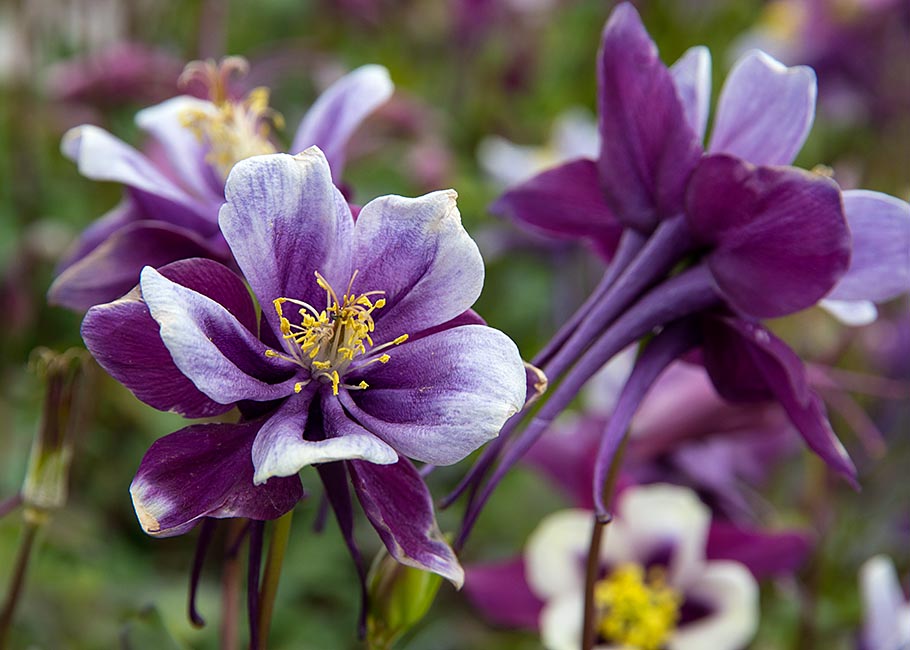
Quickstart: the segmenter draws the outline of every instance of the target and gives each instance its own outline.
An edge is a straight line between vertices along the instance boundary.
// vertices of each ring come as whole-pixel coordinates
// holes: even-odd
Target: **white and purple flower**
[[[887,556],[879,555],[868,559],[861,568],[859,578],[860,589],[863,603],[864,619],[860,646],[860,650],[904,650],[910,646],[910,604],[900,583],[893,562]]]
[[[213,61],[190,63],[182,78],[201,80],[210,93],[210,101],[183,95],[142,110],[136,116],[137,125],[150,136],[149,154],[142,153],[99,127],[85,124],[67,132],[61,146],[63,153],[77,164],[81,174],[93,180],[117,182],[125,186],[125,197],[121,203],[86,229],[62,263],[48,294],[50,302],[79,311],[118,298],[135,286],[143,266],[159,267],[181,259],[203,257],[230,264],[232,255],[218,228],[218,212],[225,199],[224,181],[235,163],[250,156],[278,151],[269,127],[280,116],[268,107],[268,89],[254,88],[246,97],[236,98],[229,87],[231,74],[246,70],[246,61],[238,57],[228,57],[217,67]],[[343,170],[347,143],[361,122],[392,95],[393,86],[385,67],[366,64],[338,80],[321,95],[301,121],[290,148],[293,154],[317,144],[325,153],[337,182]]]
[[[198,424],[156,441],[144,458],[131,488],[136,513],[147,533],[163,536],[182,534],[204,517],[272,518],[288,510],[300,496],[299,469],[317,464],[339,520],[351,518],[347,474],[367,515],[396,560],[441,574],[460,585],[462,568],[437,530],[430,495],[409,458],[439,465],[455,463],[493,437],[526,400],[526,373],[517,349],[507,336],[487,326],[470,310],[483,284],[483,263],[476,246],[462,226],[453,191],[436,192],[414,199],[386,195],[365,205],[355,221],[321,151],[315,146],[296,156],[277,154],[253,157],[235,164],[226,183],[227,202],[218,217],[222,233],[262,312],[259,316],[243,281],[228,268],[206,259],[183,260],[157,270],[146,266],[137,289],[117,301],[89,309],[81,329],[88,348],[105,369],[149,405],[193,417],[211,416],[238,407],[243,417],[238,424]]]

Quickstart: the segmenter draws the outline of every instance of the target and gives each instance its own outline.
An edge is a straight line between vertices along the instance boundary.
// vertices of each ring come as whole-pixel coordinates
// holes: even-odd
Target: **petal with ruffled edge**
[[[727,153],[759,165],[789,165],[801,149],[814,121],[817,90],[815,72],[808,66],[787,67],[763,52],[755,50],[740,58],[728,75],[720,95],[709,151],[713,153]]]
[[[193,221],[184,225],[194,228],[210,221],[213,207],[210,203],[192,196],[165,175],[142,153],[99,127],[88,125],[82,125],[69,130],[64,136],[61,145],[61,151],[68,158],[77,163],[79,171],[82,175],[93,180],[118,182],[137,190],[140,195],[148,195],[165,201],[181,212],[182,216]]]
[[[713,155],[704,159],[692,176],[687,195],[687,216],[695,237],[714,248],[707,253],[707,262],[724,297],[737,309],[758,319],[781,316],[812,306],[828,293],[847,269],[850,257],[850,233],[844,216],[838,186],[830,179],[794,168],[756,167],[727,155]]]
[[[466,325],[428,336],[390,350],[390,362],[372,364],[360,375],[353,371],[352,382],[356,384],[362,375],[369,387],[361,391],[343,391],[338,395],[342,403],[357,422],[406,456],[438,465],[448,465],[459,461],[485,442],[495,437],[507,419],[524,405],[527,392],[526,371],[515,344],[498,330],[479,325]]]
[[[219,224],[239,266],[260,302],[274,332],[279,333],[278,318],[270,303],[281,296],[303,301],[315,306],[325,304],[325,293],[317,284],[314,272],[319,270],[339,292],[347,286],[351,275],[349,249],[354,223],[350,210],[340,192],[334,187],[325,157],[318,148],[313,147],[295,156],[280,154],[257,156],[238,162],[229,174],[225,189],[227,203],[220,209]]]
[[[782,341],[758,324],[735,318],[704,318],[704,361],[715,387],[722,396],[733,401],[776,398],[809,447],[834,470],[846,478],[851,485],[856,486],[856,470],[847,452],[831,428],[820,399],[809,386],[805,368],[797,355]]]
[[[466,567],[464,592],[468,599],[488,620],[497,625],[536,629],[544,602],[531,592],[525,577],[525,564],[522,558],[503,562],[471,565]]]
[[[760,617],[758,585],[746,567],[736,562],[728,561],[715,561],[704,566],[694,583],[686,590],[685,597],[707,606],[711,613],[690,623],[679,626],[667,643],[668,650],[703,650],[707,648],[730,649],[745,647],[756,633]]]
[[[344,166],[348,141],[359,126],[372,112],[390,98],[394,90],[394,86],[385,67],[372,64],[360,67],[344,76],[325,90],[307,112],[299,126],[291,148],[291,153],[296,153],[316,144],[324,153],[332,170],[333,179],[340,179]]]
[[[137,112],[135,119],[137,125],[152,136],[163,149],[168,163],[181,183],[199,198],[215,202],[217,208],[223,200],[223,186],[216,183],[216,178],[210,165],[205,161],[206,147],[197,135],[185,126],[183,117],[191,112],[195,113],[214,114],[218,109],[210,102],[192,96],[178,96]]]
[[[864,190],[848,190],[843,193],[844,211],[851,231],[853,244],[850,267],[827,297],[834,300],[883,302],[905,293],[910,293],[910,204],[887,194]]]
[[[253,462],[256,469],[254,480],[259,485],[271,477],[293,475],[305,466],[341,460],[360,459],[379,464],[397,463],[398,455],[394,449],[371,433],[350,420],[343,412],[334,396],[324,396],[321,403],[323,421],[326,438],[321,440],[308,440],[304,437],[310,412],[313,391],[304,389],[302,394],[293,396],[264,425],[257,436],[252,449]]]
[[[403,564],[435,573],[449,580],[459,590],[464,582],[464,572],[455,554],[440,532],[435,517],[431,496],[420,475],[408,459],[400,458],[396,464],[382,465],[361,461],[349,461],[348,465],[355,491],[367,517],[378,533],[392,557]]]
[[[159,335],[159,324],[152,318],[137,289],[117,301],[91,308],[83,320],[82,335],[88,349],[103,368],[144,402],[159,410],[175,412],[190,418],[215,416],[228,410],[234,405],[215,402],[199,390],[177,367]],[[194,259],[175,262],[160,269],[162,275],[174,282],[204,294],[225,307],[245,328],[255,327],[256,319],[255,310],[246,287],[238,276],[224,266],[210,260]]]
[[[142,271],[140,285],[143,299],[160,328],[159,334],[177,367],[201,391],[217,402],[227,404],[242,400],[266,401],[281,398],[293,393],[297,366],[283,359],[266,356],[267,347],[260,341],[222,305],[200,293],[171,281],[151,267],[147,267]]]
[[[261,421],[236,424],[203,424],[191,426],[157,440],[148,450],[130,487],[130,491],[137,516],[144,530],[151,535],[165,537],[183,534],[197,524],[202,517],[226,518],[239,517],[257,520],[267,520],[279,517],[292,508],[304,494],[298,477],[272,479],[266,485],[254,486],[250,451],[254,435]]]
[[[552,235],[571,238],[586,238],[598,242],[604,251],[614,251],[623,227],[609,210],[601,190],[596,162],[585,159],[578,159],[543,172],[504,193],[489,209],[492,213],[510,218]]]
[[[54,281],[48,291],[48,299],[50,303],[76,310],[85,310],[92,306],[112,301],[124,295],[138,283],[143,266],[160,267],[180,259],[219,257],[209,245],[192,231],[165,223],[145,220],[128,223],[114,232],[88,254],[64,270]]]
[[[376,330],[371,336],[377,345],[394,339],[405,333],[412,334],[450,320],[466,311],[478,299],[483,284],[484,266],[479,250],[462,225],[454,190],[434,192],[418,198],[386,196],[375,199],[364,206],[357,218],[351,255],[353,267],[359,271],[353,285],[354,295],[371,291],[383,291],[386,305],[375,313]]]
[[[701,154],[701,146],[696,134],[689,125],[671,73],[659,59],[656,46],[647,33],[636,10],[627,2],[614,9],[605,27],[598,59],[598,105],[601,148],[598,167],[607,202],[614,215],[625,224],[649,233],[661,219],[673,216],[681,211],[686,183]]]
[[[710,108],[711,90],[711,60],[710,51],[704,46],[695,46],[686,51],[670,68],[671,73],[688,122],[699,141],[703,141],[705,134]]]

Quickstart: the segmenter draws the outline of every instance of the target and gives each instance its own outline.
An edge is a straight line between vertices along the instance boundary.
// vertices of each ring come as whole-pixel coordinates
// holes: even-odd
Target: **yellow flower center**
[[[352,276],[346,291],[340,298],[318,270],[315,274],[317,283],[327,294],[326,308],[320,311],[308,303],[285,297],[278,297],[272,302],[278,316],[282,337],[289,342],[290,356],[268,349],[265,356],[282,358],[308,369],[312,378],[332,384],[333,393],[337,396],[342,377],[356,359],[382,350],[406,342],[408,335],[404,334],[385,344],[374,347],[371,335],[375,328],[372,312],[385,306],[387,300],[373,297],[383,295],[384,291],[371,291],[355,295],[351,291],[357,271]],[[284,303],[290,303],[298,306],[299,323],[292,323],[284,314]],[[358,370],[373,363],[387,363],[391,357],[384,353],[357,365]],[[356,385],[343,385],[349,389],[367,389],[365,380]],[[296,383],[295,389],[298,393],[309,381]]]
[[[641,650],[658,650],[663,647],[674,630],[678,621],[682,598],[674,589],[666,585],[663,570],[652,568],[646,575],[642,565],[629,563],[621,565],[608,576],[595,585],[595,603],[599,612],[598,632],[607,642]]]
[[[233,166],[239,161],[256,155],[274,153],[276,150],[269,139],[270,127],[283,128],[283,117],[269,107],[269,89],[262,87],[255,88],[239,101],[230,99],[228,89],[229,80],[233,74],[243,75],[248,71],[248,63],[241,57],[227,57],[217,64],[213,60],[190,62],[180,77],[180,84],[185,85],[195,79],[207,87],[214,110],[195,108],[187,109],[181,117],[183,126],[191,131],[209,149],[205,159],[225,178]]]

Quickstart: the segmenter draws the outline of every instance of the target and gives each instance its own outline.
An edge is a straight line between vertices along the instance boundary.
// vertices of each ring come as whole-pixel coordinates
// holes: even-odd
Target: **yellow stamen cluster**
[[[682,600],[680,595],[665,583],[664,574],[660,569],[652,568],[646,576],[643,567],[637,564],[623,564],[595,585],[595,603],[599,612],[598,630],[603,639],[609,643],[640,650],[659,650],[664,647],[677,624]]]
[[[276,151],[269,138],[271,127],[283,128],[283,117],[269,107],[269,89],[262,87],[254,88],[241,101],[230,100],[228,88],[230,77],[235,74],[245,74],[249,65],[240,57],[227,57],[218,65],[213,60],[192,62],[188,64],[180,78],[180,84],[185,85],[196,79],[208,89],[214,111],[198,108],[187,109],[181,117],[183,126],[188,129],[209,148],[206,159],[225,178],[236,162],[255,155],[272,153]]]
[[[325,310],[319,311],[308,303],[284,297],[277,298],[273,302],[278,317],[283,338],[290,343],[291,352],[290,357],[270,349],[266,351],[266,356],[283,358],[309,369],[312,377],[332,384],[333,393],[337,395],[342,377],[354,359],[367,353],[368,347],[372,353],[405,342],[409,335],[404,334],[390,342],[374,348],[371,335],[375,328],[372,312],[385,306],[385,298],[372,299],[385,292],[375,291],[354,295],[351,291],[357,271],[352,276],[347,290],[340,298],[318,270],[315,274],[317,284],[327,293],[327,304]],[[285,316],[283,306],[286,302],[299,306],[300,324],[294,324]],[[365,362],[361,367],[374,363],[386,363],[391,359],[390,354],[384,353]],[[346,387],[350,389],[365,389],[369,386],[364,380],[355,385]],[[295,387],[296,393],[301,391],[306,382],[299,382]]]

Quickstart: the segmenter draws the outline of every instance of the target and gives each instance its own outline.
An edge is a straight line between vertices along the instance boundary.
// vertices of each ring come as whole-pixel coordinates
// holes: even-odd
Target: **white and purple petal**
[[[313,392],[305,388],[301,394],[293,396],[267,421],[258,434],[252,449],[252,456],[255,469],[254,483],[261,484],[271,477],[294,475],[306,466],[342,460],[358,459],[380,464],[397,463],[398,455],[393,448],[349,419],[344,413],[333,396],[323,396],[321,403],[323,423],[326,438],[319,440],[307,440],[305,436]]]
[[[164,537],[179,535],[191,529],[203,517],[226,518],[239,517],[257,520],[267,520],[279,517],[292,508],[304,494],[298,477],[276,478],[261,486],[253,485],[253,467],[250,457],[251,442],[261,422],[246,422],[237,424],[203,424],[191,426],[157,440],[146,453],[129,489],[137,516],[144,530],[150,535]]]
[[[758,165],[790,165],[800,150],[813,124],[817,91],[815,72],[808,66],[787,67],[763,52],[756,50],[744,55],[734,66],[722,87],[709,149],[710,153],[727,153]]]
[[[160,328],[160,338],[169,351],[177,368],[201,391],[217,402],[227,404],[242,400],[266,401],[281,398],[293,393],[295,380],[295,365],[282,359],[266,356],[267,347],[244,325],[239,322],[224,306],[200,293],[171,281],[151,267],[147,267],[142,271],[140,285],[143,299]]]
[[[827,294],[847,270],[850,257],[850,234],[843,212],[839,188],[829,178],[794,168],[757,167],[727,155],[713,155],[703,159],[692,176],[687,193],[687,215],[690,227],[698,240],[713,248],[707,253],[707,262],[717,284],[727,301],[736,309],[758,318],[782,316],[811,306]]]
[[[704,46],[696,46],[687,50],[670,68],[671,73],[688,122],[700,143],[704,138],[710,109],[711,89],[711,58],[709,49]]]
[[[214,401],[199,390],[177,367],[159,335],[159,328],[137,290],[116,301],[91,308],[85,316],[82,326],[82,335],[88,349],[103,368],[144,402],[160,410],[172,411],[191,418],[212,416],[227,412],[234,404],[222,404]],[[245,327],[256,326],[255,310],[243,281],[227,268],[210,260],[193,259],[179,261],[162,268],[159,272],[172,281],[205,294],[228,309]]]
[[[466,311],[479,298],[484,276],[483,261],[477,246],[464,229],[455,200],[455,191],[438,191],[418,198],[386,196],[375,199],[364,206],[357,218],[351,252],[352,264],[359,272],[352,286],[355,294],[381,290],[387,305],[375,313],[376,332],[371,335],[376,344],[393,340],[403,334],[413,334],[450,320]]]
[[[439,465],[447,465],[458,462],[485,442],[496,437],[506,420],[523,406],[527,393],[526,371],[515,344],[498,330],[479,325],[466,325],[433,334],[391,349],[388,364],[373,363],[361,374],[349,370],[354,384],[362,377],[370,387],[361,391],[342,391],[339,398],[355,420],[401,453],[414,459]]]
[[[396,464],[382,465],[356,460],[347,462],[355,491],[367,517],[383,541],[391,556],[403,564],[435,573],[449,580],[459,590],[464,582],[464,572],[454,552],[442,535],[436,522],[431,496],[419,473],[407,458],[400,458]]]
[[[296,153],[315,145],[323,151],[329,163],[335,182],[340,179],[344,166],[348,141],[359,126],[372,112],[390,98],[394,90],[394,86],[385,67],[373,64],[360,67],[341,78],[324,91],[307,112],[299,126],[291,147],[291,153]]]
[[[234,166],[227,180],[225,190],[227,202],[220,211],[219,224],[241,270],[250,284],[275,332],[279,332],[277,315],[271,305],[275,298],[286,297],[316,305],[325,304],[325,292],[317,285],[314,271],[319,271],[336,289],[346,287],[351,275],[349,246],[354,223],[350,210],[341,194],[333,185],[328,164],[320,149],[313,147],[295,156],[280,154],[257,156],[241,161]]]

